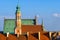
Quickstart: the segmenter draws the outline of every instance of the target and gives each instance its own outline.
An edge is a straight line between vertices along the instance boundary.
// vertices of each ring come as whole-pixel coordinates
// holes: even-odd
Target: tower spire
[[[35,14],[35,25],[37,25],[37,16]]]
[[[17,13],[20,12],[19,0],[18,0],[17,7],[16,6],[16,11]]]
[[[44,26],[44,23],[42,18],[42,26]]]
[[[41,23],[42,27],[42,30],[45,31],[44,24],[43,18],[42,20],[42,25]]]
[[[17,5],[18,7],[19,5],[19,0],[18,0]]]
[[[18,4],[19,4],[19,0],[18,0]]]

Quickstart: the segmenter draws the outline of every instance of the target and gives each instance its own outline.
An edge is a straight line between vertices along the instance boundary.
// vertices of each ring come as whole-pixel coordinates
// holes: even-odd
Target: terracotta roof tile
[[[22,32],[38,32],[42,31],[42,29],[41,25],[22,25]]]

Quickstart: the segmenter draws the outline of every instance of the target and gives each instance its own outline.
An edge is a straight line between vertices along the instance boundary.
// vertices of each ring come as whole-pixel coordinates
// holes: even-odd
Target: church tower
[[[15,18],[16,22],[14,23],[16,23],[15,27],[16,25],[15,30],[15,34],[17,34],[18,38],[20,34],[21,36],[21,14],[19,4],[18,2],[16,9],[16,20]]]

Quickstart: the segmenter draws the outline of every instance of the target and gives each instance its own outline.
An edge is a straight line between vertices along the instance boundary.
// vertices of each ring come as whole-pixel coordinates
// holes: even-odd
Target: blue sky
[[[38,24],[42,24],[41,23],[43,17],[44,23],[44,28],[48,31],[60,31],[60,0],[20,0],[19,3],[22,16],[22,18],[34,18],[35,15],[39,15],[38,20]],[[7,18],[15,18],[16,7],[17,5],[18,0],[0,0],[0,31],[2,31],[4,26],[4,17]]]

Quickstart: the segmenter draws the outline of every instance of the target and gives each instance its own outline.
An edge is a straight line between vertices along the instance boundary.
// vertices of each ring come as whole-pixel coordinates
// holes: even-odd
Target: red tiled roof
[[[25,35],[20,35],[20,37],[18,39],[15,35],[9,34],[9,37],[8,38],[2,34],[0,34],[0,40],[8,40],[6,39],[11,40],[19,40],[17,39],[22,40],[39,40],[36,38],[32,35],[30,35],[36,33],[41,32],[40,39],[43,40],[49,40],[49,38],[45,35],[43,34],[47,34],[47,32],[43,32],[42,27],[41,25],[22,25],[22,33],[26,32],[30,32],[32,34],[29,34],[29,37],[23,36]]]
[[[41,40],[49,40],[49,38],[44,35],[40,35]]]
[[[10,34],[9,33],[9,37],[7,37],[2,34],[0,34],[0,40],[19,40],[17,39],[22,40],[39,40],[37,39],[32,35],[30,33],[29,37],[23,36],[25,35],[20,35],[20,37],[19,38],[14,35]],[[46,36],[41,34],[40,37],[41,40],[48,40],[50,39]]]
[[[2,34],[0,32],[0,40],[6,40],[6,37]]]
[[[22,25],[22,32],[38,32],[42,31],[42,29],[41,25]]]

